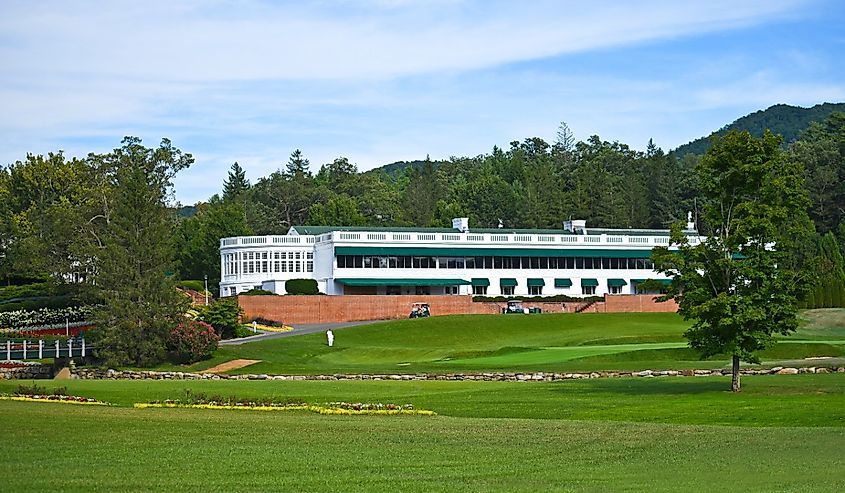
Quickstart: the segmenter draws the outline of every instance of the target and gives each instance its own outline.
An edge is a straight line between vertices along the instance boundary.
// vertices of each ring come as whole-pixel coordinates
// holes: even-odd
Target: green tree
[[[236,337],[236,333],[243,311],[239,305],[237,298],[233,297],[218,300],[206,306],[200,307],[198,319],[211,325],[222,339],[230,339]]]
[[[311,209],[308,224],[314,225],[333,226],[361,226],[366,224],[366,219],[359,211],[357,205],[353,199],[345,195],[339,195],[332,198],[325,204],[315,204]]]
[[[298,175],[304,175],[311,176],[310,166],[310,162],[308,159],[304,158],[300,149],[296,149],[292,153],[287,164],[286,165],[285,174],[290,177]]]
[[[809,202],[802,181],[801,164],[786,159],[780,148],[781,138],[767,132],[757,140],[748,133],[732,131],[717,139],[701,161],[697,172],[703,198],[704,220],[709,229],[700,243],[692,242],[682,232],[680,223],[673,226],[671,240],[678,248],[676,252],[664,247],[654,248],[653,255],[657,270],[672,277],[673,283],[664,299],[674,298],[679,304],[679,313],[693,324],[685,334],[691,346],[704,357],[727,353],[732,359],[732,391],[740,391],[740,361],[759,362],[757,352],[773,344],[775,334],[787,334],[795,330],[798,324],[796,304],[808,284],[801,271],[789,268],[794,237],[811,232],[811,224],[806,212]]]
[[[193,162],[192,156],[172,147],[170,141],[164,139],[158,148],[145,148],[138,138],[128,137],[123,140],[123,146],[108,154],[90,157],[111,170],[111,210],[104,234],[102,250],[98,253],[96,285],[102,304],[96,315],[98,354],[109,365],[150,366],[162,361],[166,355],[166,344],[170,332],[182,319],[188,300],[176,291],[172,280],[173,254],[171,238],[175,219],[166,202],[172,191],[172,179],[178,171],[187,167]]]
[[[206,203],[197,205],[197,212],[194,216],[184,219],[179,223],[175,236],[175,249],[179,278],[187,280],[194,279],[198,280],[208,276],[209,288],[213,292],[217,290],[221,278],[219,245],[221,237],[242,236],[253,234],[246,221],[244,206],[237,202],[225,202],[215,195]]]
[[[234,162],[230,169],[227,178],[224,182],[223,191],[223,200],[229,202],[242,200],[243,196],[250,188],[250,184],[246,177],[244,169],[236,162]]]

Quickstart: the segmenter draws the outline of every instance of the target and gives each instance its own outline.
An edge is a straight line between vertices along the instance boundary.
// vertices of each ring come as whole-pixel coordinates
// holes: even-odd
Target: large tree
[[[173,262],[172,235],[175,218],[167,203],[172,193],[172,179],[176,173],[193,162],[192,156],[175,149],[166,138],[158,148],[145,148],[139,139],[126,137],[122,146],[110,153],[89,158],[110,170],[110,211],[103,238],[103,247],[97,257],[96,285],[103,305],[96,315],[98,355],[111,365],[148,366],[161,361],[166,356],[166,342],[169,332],[181,321],[186,299],[175,290],[172,279]]]
[[[234,162],[223,185],[223,200],[227,202],[236,201],[242,201],[244,195],[250,188],[250,183],[246,178],[245,172],[238,162]]]
[[[674,278],[671,287],[664,299],[674,298],[679,303],[679,313],[693,324],[685,334],[691,347],[705,357],[727,353],[732,359],[732,391],[740,391],[740,361],[759,362],[757,352],[774,344],[776,334],[788,334],[797,328],[797,301],[808,284],[791,258],[796,237],[813,232],[807,213],[809,202],[803,183],[801,164],[786,158],[781,149],[781,138],[768,132],[760,139],[755,139],[747,132],[731,131],[723,137],[714,139],[713,145],[696,169],[702,196],[703,216],[707,229],[700,242],[690,240],[677,224],[673,227],[671,240],[678,250],[656,247],[653,254],[657,270]]]
[[[219,246],[221,238],[235,236],[251,235],[252,231],[247,224],[243,205],[237,202],[227,202],[214,195],[207,203],[199,204],[195,215],[181,221],[175,235],[177,268],[180,279],[202,279],[208,275],[209,290],[215,291],[221,279]]]

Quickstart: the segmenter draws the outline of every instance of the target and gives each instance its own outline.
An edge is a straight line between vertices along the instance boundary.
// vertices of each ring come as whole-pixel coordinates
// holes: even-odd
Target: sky
[[[343,155],[363,171],[396,161],[478,155],[532,136],[554,142],[561,121],[566,123],[579,141],[594,135],[644,150],[650,138],[665,151],[706,135],[744,115],[780,103],[804,106],[845,101],[845,3],[840,0],[576,1],[425,0],[217,1],[32,1],[0,0],[0,166],[61,149],[69,157],[111,151],[126,134],[139,137],[152,148],[166,137],[197,161],[175,179],[176,200],[188,206],[219,192],[233,162],[238,161],[252,182],[284,167],[292,151],[300,148],[314,170]]]

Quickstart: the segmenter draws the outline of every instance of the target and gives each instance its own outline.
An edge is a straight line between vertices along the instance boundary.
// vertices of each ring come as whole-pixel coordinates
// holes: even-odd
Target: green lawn
[[[525,316],[473,315],[434,317],[426,319],[389,321],[335,331],[335,347],[326,347],[324,334],[313,334],[220,348],[213,359],[202,362],[185,369],[198,371],[235,358],[257,359],[263,361],[232,373],[277,373],[296,374],[348,372],[357,373],[394,373],[484,371],[546,371],[553,372],[660,369],[721,368],[727,365],[727,356],[701,361],[695,352],[687,348],[683,336],[688,324],[675,314],[637,314],[549,314]],[[817,365],[816,360],[802,361],[806,358],[834,358],[826,363],[845,365],[845,312],[841,310],[809,311],[807,323],[796,333],[777,346],[760,354],[767,365]]]
[[[601,379],[548,382],[386,381],[41,381],[45,387],[66,386],[69,393],[97,398],[116,405],[108,407],[0,401],[0,477],[3,491],[464,491],[689,491],[845,492],[845,458],[845,373],[744,377],[742,393],[728,393],[729,377],[674,377]],[[389,322],[335,331],[337,347],[327,348],[321,333],[220,349],[214,359],[195,366],[200,369],[235,357],[265,360],[242,371],[292,373],[437,371],[643,369],[723,366],[724,360],[698,361],[681,338],[686,325],[677,315],[663,314],[530,315],[525,317],[463,316]],[[186,409],[133,409],[132,403],[184,397],[186,389],[211,395],[303,400],[314,405],[337,400],[405,404],[437,412],[438,416],[322,416],[301,412],[222,411]],[[763,355],[766,360],[813,364],[807,357],[835,356],[826,362],[842,361],[844,311],[806,312],[807,321],[800,331]],[[0,392],[13,392],[20,382],[0,380]]]
[[[218,490],[373,491],[842,491],[845,486],[841,451],[845,441],[845,374],[747,377],[742,394],[727,393],[728,378],[669,378],[600,380],[541,383],[471,382],[93,381],[48,382],[44,385],[66,385],[71,392],[97,397],[127,406],[136,401],[180,396],[187,389],[223,395],[297,397],[313,402],[351,400],[408,403],[440,413],[435,417],[345,417],[273,412],[111,408],[0,401],[0,473],[5,491],[214,491]],[[17,382],[0,381],[0,391],[13,390]]]

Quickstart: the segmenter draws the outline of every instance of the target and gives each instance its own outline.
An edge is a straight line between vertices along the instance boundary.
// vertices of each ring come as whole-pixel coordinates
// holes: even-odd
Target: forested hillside
[[[780,104],[772,106],[765,110],[761,110],[742,117],[713,133],[721,136],[730,130],[746,130],[756,137],[760,137],[766,129],[783,136],[785,144],[790,144],[799,138],[800,134],[808,128],[811,122],[822,122],[834,112],[845,112],[845,103],[824,103],[808,108]],[[680,157],[689,154],[702,155],[710,146],[709,136],[700,138],[678,147],[672,152]]]
[[[281,170],[249,182],[245,168],[234,162],[219,194],[188,209],[174,210],[173,247],[181,279],[201,279],[208,274],[210,287],[219,281],[219,239],[226,236],[284,234],[294,225],[372,226],[387,227],[427,226],[450,227],[453,217],[469,217],[470,228],[561,228],[565,219],[586,219],[588,226],[612,228],[668,228],[673,222],[685,220],[688,211],[696,212],[698,192],[693,172],[700,156],[668,154],[651,142],[644,152],[596,135],[577,143],[564,123],[553,144],[536,137],[511,142],[507,148],[493,147],[489,153],[437,162],[396,163],[390,168],[361,172],[343,156],[321,166],[315,175],[304,153],[294,150]],[[99,163],[90,159],[67,159],[60,153],[46,157],[33,155],[0,170],[0,280],[40,278],[68,270],[67,259],[87,255],[85,251],[77,252],[82,237],[89,244],[98,240],[85,218],[107,216],[112,212],[102,207],[98,193],[110,186],[100,182]],[[835,272],[842,259],[831,258],[845,240],[845,113],[834,113],[821,123],[813,123],[783,152],[805,166],[805,184],[812,202],[810,212],[818,234],[803,240],[797,261],[807,262],[823,252],[829,258],[827,272]],[[697,223],[704,234],[708,225]]]

